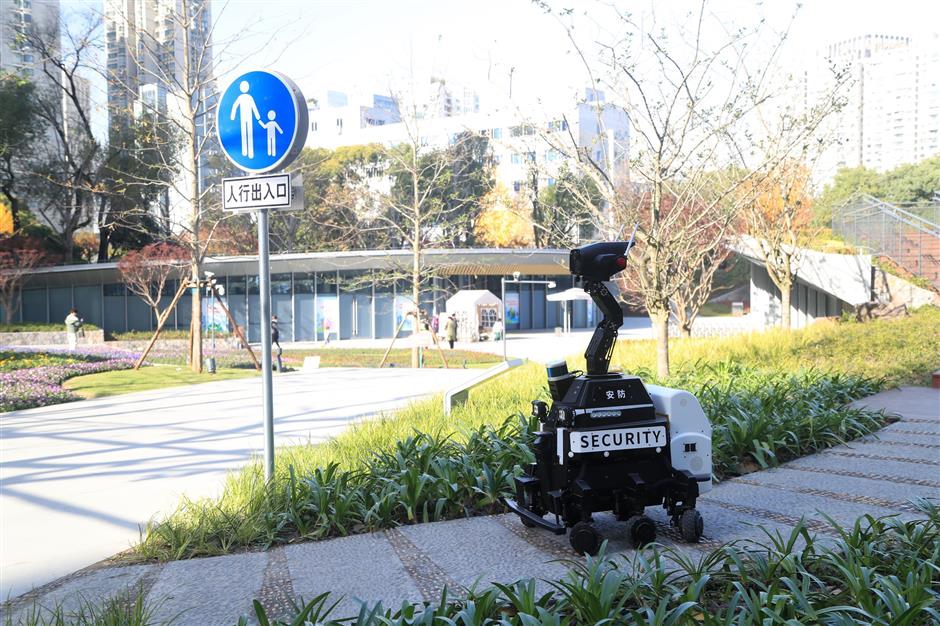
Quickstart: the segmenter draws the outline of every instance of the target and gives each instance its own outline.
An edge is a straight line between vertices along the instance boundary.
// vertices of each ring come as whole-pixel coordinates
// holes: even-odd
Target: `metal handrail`
[[[927,233],[940,237],[940,226],[929,220],[906,210],[897,205],[884,201],[867,194],[856,194],[844,202],[840,207],[846,207],[858,201],[865,201],[870,203],[841,214],[843,218],[857,214],[867,210],[874,210],[895,215],[900,220],[915,228],[922,230]]]
[[[899,265],[917,275],[925,277],[940,287],[940,255],[931,250],[935,240],[940,242],[940,225],[889,202],[884,201],[867,194],[857,194],[833,209],[832,229],[854,245],[868,250],[872,253],[890,258]]]

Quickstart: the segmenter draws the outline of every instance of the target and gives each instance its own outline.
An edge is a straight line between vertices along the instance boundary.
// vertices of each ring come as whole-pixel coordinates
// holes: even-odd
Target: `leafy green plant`
[[[528,446],[538,423],[522,414],[532,399],[549,399],[542,368],[529,363],[474,390],[468,402],[445,417],[439,397],[418,402],[387,417],[365,421],[325,444],[290,447],[278,451],[275,483],[266,486],[260,464],[255,463],[231,475],[219,500],[184,501],[172,516],[148,524],[136,553],[142,558],[173,559],[224,553],[238,546],[266,546],[500,511],[499,496],[511,494],[513,477],[533,458]],[[620,342],[615,353],[615,363],[651,382],[687,389],[699,399],[713,426],[713,469],[718,479],[778,464],[877,430],[888,420],[883,414],[849,407],[851,401],[879,392],[888,382],[873,372],[893,373],[891,381],[916,379],[918,369],[940,360],[940,310],[924,310],[909,318],[862,325],[824,324],[793,333],[775,333],[716,340],[694,339],[676,342],[673,377],[660,381],[648,370],[653,364],[649,342]]]
[[[9,612],[4,620],[4,626],[167,626],[176,620],[157,622],[154,617],[154,612],[160,603],[147,603],[143,590],[139,588],[129,588],[100,602],[85,598],[80,598],[75,608],[67,609],[61,601],[47,607],[37,603],[27,606],[14,622],[12,612]]]
[[[524,626],[600,624],[652,624],[666,626],[713,626],[735,624],[842,624],[925,625],[940,622],[940,508],[935,502],[919,501],[916,519],[864,516],[847,528],[829,520],[835,540],[812,535],[801,521],[787,533],[766,531],[763,539],[732,543],[695,556],[676,548],[654,545],[632,556],[607,556],[605,545],[597,556],[567,562],[571,569],[562,580],[548,581],[550,590],[540,595],[533,578],[454,592],[445,588],[437,603],[405,604],[396,611],[380,605],[363,606],[357,616],[332,618],[328,593],[297,609],[294,621],[271,621],[257,602],[254,606],[259,624],[266,626],[299,626],[303,624],[374,626],[433,624]]]

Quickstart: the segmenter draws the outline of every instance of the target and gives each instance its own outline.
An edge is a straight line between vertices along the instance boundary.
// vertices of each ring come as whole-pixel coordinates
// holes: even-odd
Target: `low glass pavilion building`
[[[278,316],[281,341],[318,341],[326,339],[391,338],[410,303],[411,281],[397,277],[406,276],[413,260],[408,250],[284,254],[271,256],[272,312]],[[424,264],[433,275],[421,306],[430,316],[443,311],[445,299],[462,289],[486,289],[501,297],[501,279],[506,279],[505,319],[508,330],[550,329],[562,325],[562,305],[545,300],[547,293],[571,288],[573,282],[567,268],[568,250],[490,249],[439,249],[425,251]],[[123,286],[116,263],[48,267],[35,270],[22,290],[22,302],[16,318],[28,322],[58,322],[63,320],[73,306],[84,320],[103,328],[106,333],[154,329],[156,321],[148,305]],[[260,341],[260,304],[257,256],[209,257],[203,265],[225,289],[223,297],[237,323],[247,330],[249,341]],[[592,328],[599,316],[592,302],[576,301],[568,309],[572,328]],[[191,294],[185,294],[168,322],[168,328],[187,329],[191,320]],[[204,304],[204,323],[224,328],[223,318],[210,301]],[[513,272],[519,272],[519,279],[555,281],[555,289],[539,284],[513,283]],[[166,306],[176,291],[177,284],[169,284],[163,297]],[[410,323],[404,324],[401,335],[411,333]]]

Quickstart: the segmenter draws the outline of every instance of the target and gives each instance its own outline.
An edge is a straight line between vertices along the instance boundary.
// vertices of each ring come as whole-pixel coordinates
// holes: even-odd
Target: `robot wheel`
[[[655,541],[656,537],[656,526],[652,519],[644,515],[636,515],[629,518],[626,522],[628,537],[631,544],[636,548],[640,548]]]
[[[694,509],[687,509],[678,517],[678,524],[680,532],[684,540],[691,543],[697,543],[703,534],[704,525],[703,518],[700,512]]]
[[[569,532],[569,541],[573,549],[579,554],[597,555],[602,542],[602,537],[594,527],[588,522],[578,522],[573,526]]]

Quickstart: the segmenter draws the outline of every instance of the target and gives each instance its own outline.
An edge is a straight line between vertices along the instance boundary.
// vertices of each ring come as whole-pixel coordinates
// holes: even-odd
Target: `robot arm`
[[[619,304],[604,284],[599,281],[585,281],[584,290],[588,293],[603,315],[603,319],[597,326],[584,355],[587,363],[587,375],[597,375],[607,373],[619,327],[623,324],[623,316]]]
[[[636,228],[629,241],[595,243],[571,251],[569,267],[572,274],[584,280],[584,288],[602,313],[603,318],[597,327],[585,353],[588,375],[601,375],[607,373],[614,345],[623,317],[619,304],[603,283],[626,267],[626,256],[634,245]]]

